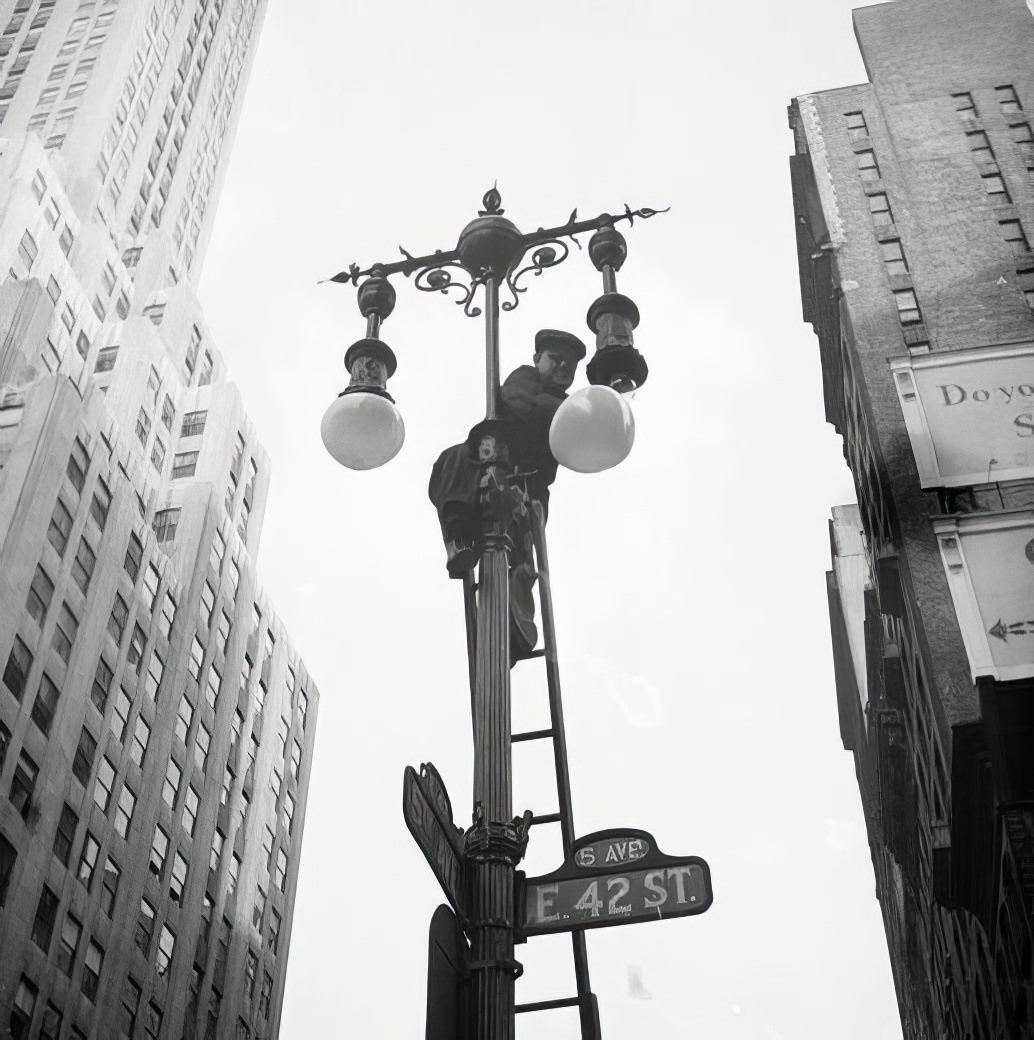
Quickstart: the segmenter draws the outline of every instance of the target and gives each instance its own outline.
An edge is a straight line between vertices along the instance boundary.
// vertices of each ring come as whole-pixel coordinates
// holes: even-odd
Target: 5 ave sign
[[[518,895],[519,929],[522,936],[606,926],[698,914],[708,910],[713,900],[708,864],[699,857],[670,857],[658,851],[654,837],[643,831],[624,829],[596,832],[576,842],[571,856],[560,869],[546,875],[522,880]]]
[[[446,896],[461,920],[467,915],[463,902],[463,832],[453,823],[451,803],[440,775],[431,763],[424,763],[418,774],[413,767],[407,766],[404,773],[403,815],[408,827],[440,883]]]

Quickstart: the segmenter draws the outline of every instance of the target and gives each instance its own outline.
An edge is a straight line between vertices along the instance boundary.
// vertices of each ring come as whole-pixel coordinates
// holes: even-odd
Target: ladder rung
[[[513,743],[549,738],[553,738],[553,730],[551,728],[542,730],[528,731],[514,734],[510,737]]]
[[[565,998],[520,1004],[517,1004],[514,1009],[516,1013],[522,1013],[576,1006],[580,1005],[580,1001],[578,997]]]
[[[531,823],[533,825],[548,823],[555,823],[561,821],[561,816],[559,812],[533,816]]]

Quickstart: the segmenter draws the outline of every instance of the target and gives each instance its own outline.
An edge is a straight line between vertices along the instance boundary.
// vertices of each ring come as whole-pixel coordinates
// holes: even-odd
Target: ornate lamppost
[[[468,907],[464,926],[470,938],[469,985],[471,1036],[476,1040],[511,1040],[514,1034],[514,981],[520,969],[515,959],[515,871],[527,845],[530,814],[514,819],[511,786],[509,574],[513,547],[514,514],[522,499],[512,484],[507,440],[513,428],[500,416],[499,313],[514,309],[527,288],[521,280],[564,262],[581,233],[593,232],[587,246],[588,257],[603,279],[603,293],[589,306],[587,321],[597,346],[586,370],[590,386],[569,396],[556,411],[549,433],[550,450],[560,464],[582,472],[602,471],[625,459],[633,444],[635,423],[623,394],[644,384],[649,369],[632,341],[640,317],[635,302],[617,291],[616,276],[626,257],[626,243],[615,225],[664,212],[641,208],[579,221],[575,210],[566,224],[523,234],[504,214],[496,188],[485,194],[480,214],[463,229],[454,249],[416,257],[402,250],[403,259],[362,269],[356,264],[329,280],[356,285],[359,311],[367,320],[366,336],[352,344],[344,356],[351,382],[324,415],[320,431],[329,454],[351,469],[370,469],[389,461],[402,447],[405,427],[386,386],[397,365],[394,353],[380,337],[381,325],[394,309],[396,295],[388,279],[395,274],[413,276],[417,289],[453,295],[468,317],[485,317],[485,419],[471,431],[470,443],[481,443],[475,683],[473,701],[475,745],[474,750],[473,823],[463,837]]]

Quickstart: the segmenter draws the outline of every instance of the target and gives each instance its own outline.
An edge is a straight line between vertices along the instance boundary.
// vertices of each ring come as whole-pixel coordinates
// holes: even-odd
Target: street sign
[[[451,805],[443,781],[432,763],[421,764],[419,775],[413,767],[406,767],[404,777],[403,802],[403,815],[407,825],[441,885],[446,896],[462,921],[466,916],[463,897],[462,832],[453,822]]]
[[[566,864],[550,874],[522,880],[518,891],[519,930],[522,937],[542,934],[701,914],[709,908],[713,900],[709,867],[701,857],[671,857],[660,852],[653,836],[642,830],[616,829],[593,833],[577,841]]]
[[[464,1001],[464,985],[468,947],[462,928],[449,906],[440,905],[432,917],[429,929],[426,1029],[425,1040],[463,1040],[468,1034]]]

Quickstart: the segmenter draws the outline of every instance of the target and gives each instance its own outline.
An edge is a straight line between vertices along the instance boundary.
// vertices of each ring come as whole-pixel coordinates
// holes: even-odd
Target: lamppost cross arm
[[[661,210],[645,207],[633,210],[626,204],[624,212],[619,214],[604,213],[592,219],[577,220],[577,209],[573,210],[570,218],[564,225],[548,228],[540,228],[533,232],[520,236],[519,247],[521,257],[531,248],[557,239],[570,238],[580,246],[575,236],[583,232],[599,230],[625,220],[632,224],[635,218],[646,219],[668,211],[670,207]],[[447,251],[437,250],[430,254],[415,256],[399,246],[404,259],[390,263],[375,263],[364,269],[354,262],[346,269],[325,280],[338,283],[358,285],[360,279],[376,274],[387,276],[400,273],[407,277],[420,269],[458,262],[461,251],[457,248]]]

